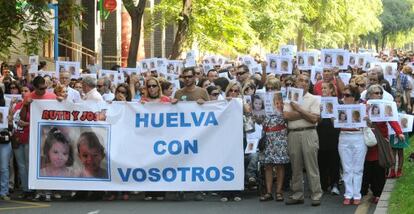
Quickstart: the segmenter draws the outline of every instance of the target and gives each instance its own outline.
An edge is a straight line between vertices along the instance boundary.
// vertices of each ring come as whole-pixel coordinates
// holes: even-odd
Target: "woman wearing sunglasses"
[[[144,90],[145,95],[141,98],[141,102],[145,103],[146,102],[156,102],[167,103],[171,102],[171,99],[168,97],[163,95],[160,83],[158,79],[154,77],[149,77],[146,82],[145,85],[145,92]]]

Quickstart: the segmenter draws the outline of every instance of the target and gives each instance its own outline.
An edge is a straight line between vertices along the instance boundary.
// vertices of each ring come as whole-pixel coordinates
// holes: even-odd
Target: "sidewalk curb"
[[[376,207],[374,214],[386,214],[388,213],[388,209],[389,201],[392,191],[396,182],[396,179],[387,179],[386,183],[383,189],[383,191],[380,197],[380,199]]]

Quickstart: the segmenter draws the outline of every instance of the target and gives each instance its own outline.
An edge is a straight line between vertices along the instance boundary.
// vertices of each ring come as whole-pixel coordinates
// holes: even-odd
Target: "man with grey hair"
[[[68,96],[67,99],[68,100],[74,102],[79,102],[81,99],[80,93],[74,89],[70,87],[69,88],[69,84],[71,80],[71,75],[68,70],[67,72],[65,69],[65,71],[61,71],[59,74],[59,80],[60,84],[64,85],[66,87]]]
[[[376,84],[380,84],[382,78],[382,81],[386,81],[384,78],[382,68],[379,66],[375,66],[375,67],[369,70],[368,73],[368,84],[367,88],[369,88],[369,86]],[[386,100],[393,101],[394,99],[392,95],[386,91],[381,87],[383,91],[383,94],[382,99]],[[362,100],[366,100],[366,98],[367,90],[364,90],[361,94],[361,98]]]
[[[83,98],[83,100],[102,101],[104,101],[101,94],[97,91],[96,86],[96,78],[95,78],[88,76],[82,79],[82,89],[85,94],[85,95]]]
[[[111,82],[108,78],[104,77],[103,78],[99,78],[97,82],[97,89],[98,91],[102,96],[105,101],[110,101],[114,100],[115,96],[111,91],[110,89],[111,87]]]

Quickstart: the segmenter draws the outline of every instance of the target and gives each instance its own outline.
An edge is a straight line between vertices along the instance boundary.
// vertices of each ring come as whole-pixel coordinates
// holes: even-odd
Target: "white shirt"
[[[77,102],[81,101],[81,97],[78,91],[70,87],[67,87],[67,91],[68,97],[67,95],[67,100],[73,102]]]
[[[101,94],[98,92],[96,88],[94,88],[87,93],[85,95],[83,98],[83,100],[100,101],[104,101]]]
[[[106,101],[113,101],[115,97],[116,96],[112,93],[110,92],[108,93],[104,93],[102,96],[102,98]]]

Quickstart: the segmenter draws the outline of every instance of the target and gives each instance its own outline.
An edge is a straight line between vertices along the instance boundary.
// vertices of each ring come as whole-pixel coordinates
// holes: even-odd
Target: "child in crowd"
[[[404,148],[408,148],[409,144],[408,138],[409,139],[408,133],[404,133],[405,137],[406,138],[402,141],[395,137],[395,134],[390,135],[390,142],[393,149],[394,157],[399,160],[397,160],[398,166],[397,171],[395,170],[395,166],[391,167],[389,170],[388,178],[393,178],[397,177],[397,178],[402,176],[402,169],[404,161]],[[404,113],[405,115],[405,111],[403,110],[404,104],[404,100],[401,94],[396,94],[394,101],[396,102],[398,111],[400,113]]]

